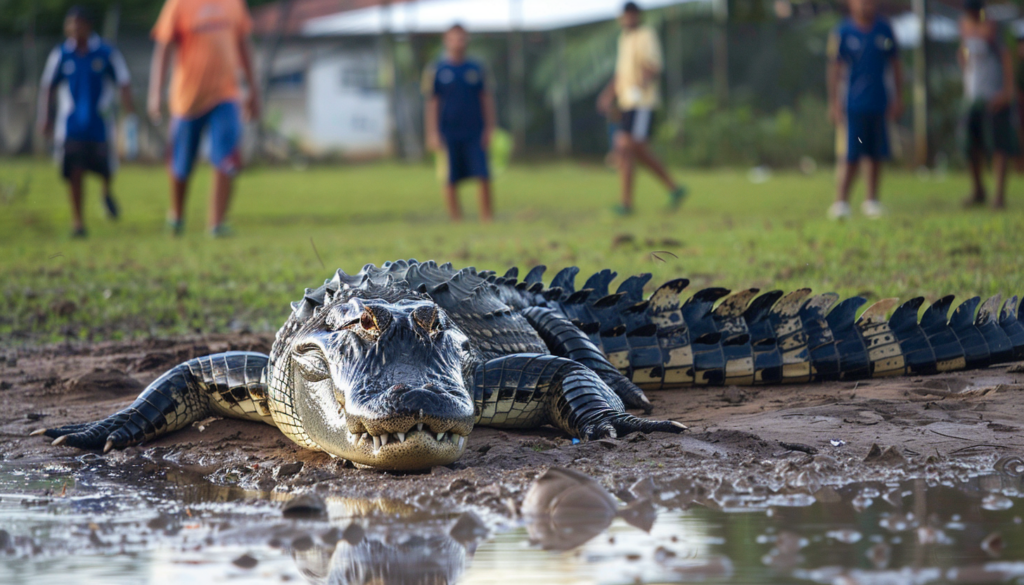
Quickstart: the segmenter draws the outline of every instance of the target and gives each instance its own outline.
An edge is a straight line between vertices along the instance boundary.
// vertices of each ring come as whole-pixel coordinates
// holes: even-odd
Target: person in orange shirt
[[[180,235],[183,231],[183,211],[189,180],[204,129],[209,131],[210,161],[215,168],[215,178],[210,202],[209,227],[212,237],[227,235],[224,219],[231,194],[233,179],[241,166],[240,151],[242,131],[241,92],[238,80],[239,70],[243,73],[247,87],[246,114],[249,119],[259,118],[259,103],[252,63],[252,52],[249,39],[252,21],[244,0],[166,0],[152,33],[156,45],[152,60],[147,112],[155,124],[161,124],[163,86],[173,45],[177,52],[170,88],[169,108],[172,119],[170,137],[171,208],[168,222],[173,234]]]

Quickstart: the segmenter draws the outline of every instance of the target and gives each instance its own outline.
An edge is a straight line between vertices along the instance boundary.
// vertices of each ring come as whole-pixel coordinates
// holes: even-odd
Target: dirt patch
[[[211,419],[150,443],[105,456],[112,463],[146,462],[198,472],[217,483],[263,491],[324,490],[353,497],[393,497],[413,501],[427,493],[455,503],[471,503],[509,512],[530,480],[549,466],[568,467],[598,478],[624,500],[649,499],[685,506],[690,503],[755,495],[760,492],[813,494],[832,484],[922,476],[937,480],[990,469],[1002,458],[1024,455],[1024,378],[1019,367],[1003,367],[940,376],[756,388],[702,388],[648,393],[656,418],[678,420],[692,428],[683,436],[633,434],[626,437],[576,444],[554,428],[512,432],[478,427],[470,436],[466,453],[457,463],[414,475],[357,470],[326,455],[301,449],[270,426],[228,419]],[[83,453],[26,435],[34,429],[97,419],[126,406],[143,387],[178,362],[209,353],[230,350],[268,351],[273,337],[268,335],[217,335],[147,341],[51,346],[0,356],[0,455],[4,459],[67,459]]]

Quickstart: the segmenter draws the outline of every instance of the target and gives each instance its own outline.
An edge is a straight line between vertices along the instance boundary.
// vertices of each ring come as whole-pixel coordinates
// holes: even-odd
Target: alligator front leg
[[[40,429],[31,434],[43,434],[54,439],[54,445],[64,444],[75,448],[109,451],[113,448],[121,449],[181,429],[212,413],[273,424],[267,404],[266,387],[261,377],[269,359],[266,355],[249,352],[227,352],[193,359],[172,368],[147,387],[129,407],[102,420],[50,429]]]
[[[494,359],[477,366],[473,374],[474,397],[478,424],[506,428],[530,428],[549,423],[578,438],[589,439],[622,436],[636,431],[649,432],[657,431],[679,433],[686,429],[684,425],[671,421],[651,421],[639,418],[624,412],[624,405],[614,391],[591,369],[570,359],[540,354],[518,354]]]
[[[552,354],[570,359],[583,365],[594,371],[616,394],[629,408],[641,408],[647,413],[651,412],[653,407],[641,389],[627,378],[615,367],[608,360],[580,328],[554,310],[537,307],[528,307],[521,312],[543,340]]]

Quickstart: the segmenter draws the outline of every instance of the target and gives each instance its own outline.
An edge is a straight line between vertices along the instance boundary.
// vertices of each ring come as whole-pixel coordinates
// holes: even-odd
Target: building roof
[[[442,33],[456,23],[462,24],[471,32],[507,32],[515,30],[539,31],[559,29],[588,23],[614,19],[621,13],[625,0],[411,0],[392,6],[379,5],[310,19],[301,27],[304,35],[350,36],[373,35],[384,33]],[[676,4],[693,3],[710,3],[711,0],[640,0],[640,5],[645,9],[654,9]]]
[[[290,2],[288,21],[283,31],[285,35],[298,35],[306,23],[315,18],[383,5],[401,3],[407,0],[279,0],[271,4],[264,5],[253,10],[254,30],[256,35],[265,36],[279,33],[280,21],[285,5]]]

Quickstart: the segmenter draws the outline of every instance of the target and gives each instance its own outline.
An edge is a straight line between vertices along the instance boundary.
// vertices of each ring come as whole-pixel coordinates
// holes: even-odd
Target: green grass
[[[800,288],[881,297],[1011,294],[1024,292],[1024,212],[1024,184],[1011,182],[1011,212],[961,211],[958,203],[967,190],[966,176],[954,174],[940,181],[892,171],[885,178],[883,197],[892,215],[874,222],[858,218],[840,225],[823,217],[832,194],[832,173],[776,175],[761,185],[749,182],[744,171],[677,171],[690,187],[691,197],[677,214],[666,213],[664,192],[646,176],[638,183],[639,214],[617,220],[607,211],[616,198],[616,175],[600,167],[568,164],[514,167],[496,181],[498,220],[494,226],[477,225],[474,190],[467,186],[463,196],[471,221],[455,226],[446,221],[432,168],[392,164],[308,169],[251,169],[240,178],[231,218],[236,237],[213,241],[203,231],[210,175],[206,168],[195,178],[185,237],[173,240],[163,229],[168,185],[162,168],[131,166],[122,170],[115,187],[125,215],[116,225],[104,220],[95,182],[87,186],[89,240],[71,241],[65,188],[54,169],[43,162],[3,160],[0,166],[0,187],[32,178],[28,195],[0,203],[0,331],[2,345],[240,330],[274,330],[288,317],[288,303],[341,268],[354,273],[364,264],[411,257],[498,270],[544,263],[554,270],[577,264],[585,274],[607,266],[623,274],[654,272],[652,284],[683,275],[693,280],[690,291],[707,286]]]

